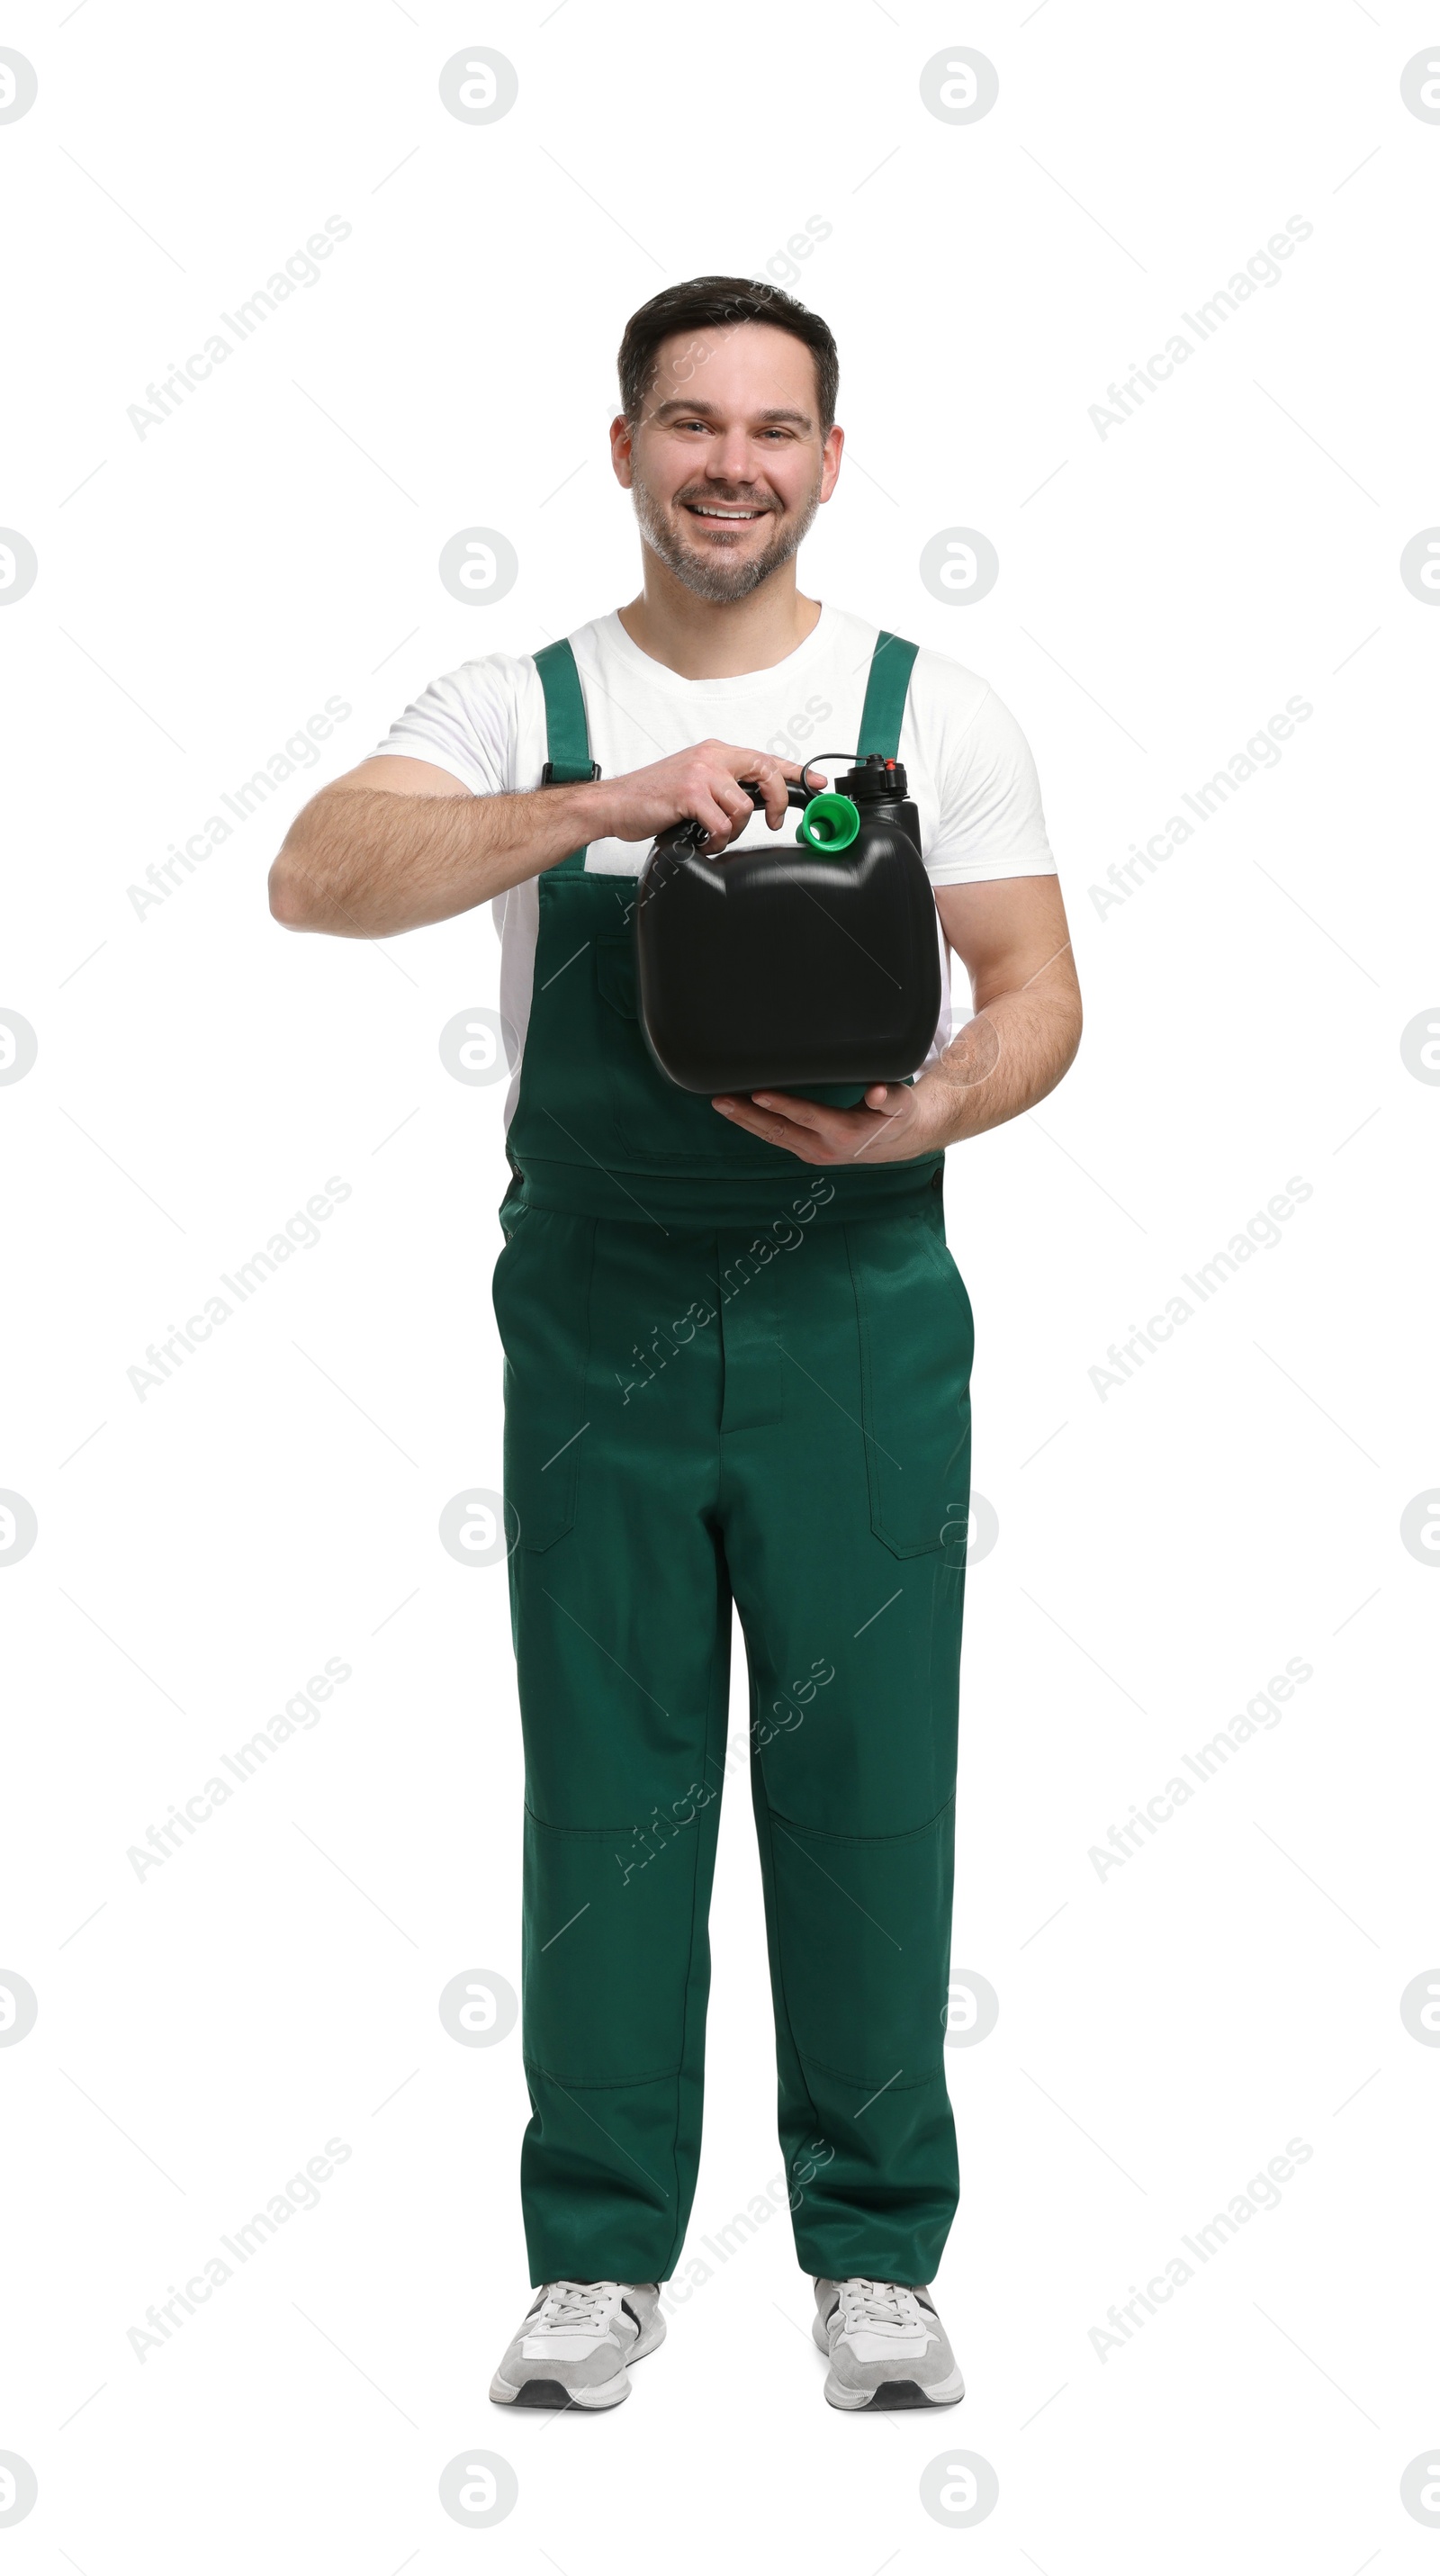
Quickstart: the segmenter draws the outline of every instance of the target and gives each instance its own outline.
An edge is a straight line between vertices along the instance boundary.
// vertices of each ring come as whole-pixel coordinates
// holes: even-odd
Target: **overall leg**
[[[513,1626],[526,1760],[522,2033],[532,2112],[522,2151],[522,2197],[532,2278],[664,2280],[674,2266],[693,2198],[698,2157],[709,1958],[707,1926],[728,1706],[730,1592],[712,1517],[717,1476],[718,1328],[696,1323],[714,1254],[704,1238],[523,1209],[495,1270],[495,1306],[506,1354],[506,1491]]]
[[[934,2277],[958,2197],[957,2151],[943,2065],[952,1897],[958,1679],[969,1474],[970,1308],[944,1240],[939,1200],[920,1215],[819,1228],[778,1251],[722,1309],[727,1349],[772,1350],[771,1410],[725,1434],[722,1528],[751,1671],[752,1783],[765,1891],[777,2036],[781,2127],[801,2265],[814,2275],[926,2283]]]

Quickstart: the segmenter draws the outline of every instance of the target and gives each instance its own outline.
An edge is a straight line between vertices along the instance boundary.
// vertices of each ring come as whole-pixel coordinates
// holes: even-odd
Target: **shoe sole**
[[[623,2368],[609,2380],[582,2388],[572,2388],[553,2378],[537,2375],[518,2384],[508,2383],[498,2371],[490,2384],[489,2395],[492,2402],[560,2410],[573,2406],[589,2411],[605,2410],[619,2404],[631,2393],[627,2369]]]
[[[962,2375],[957,2369],[949,2378],[927,2387],[913,2380],[882,2382],[872,2389],[856,2389],[836,2380],[833,2373],[825,2380],[824,2393],[828,2404],[842,2411],[884,2411],[925,2406],[947,2406],[960,2402],[965,2393]]]
[[[666,2323],[657,2306],[650,2321],[627,2356],[625,2365],[610,2380],[583,2388],[572,2388],[557,2379],[538,2375],[516,2384],[508,2383],[497,2370],[488,2391],[492,2402],[558,2410],[574,2406],[590,2411],[601,2411],[617,2405],[630,2395],[629,2364],[647,2356],[665,2339]]]

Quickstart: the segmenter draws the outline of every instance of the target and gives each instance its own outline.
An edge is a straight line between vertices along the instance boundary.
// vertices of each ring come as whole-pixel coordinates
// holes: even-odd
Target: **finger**
[[[710,843],[712,847],[726,847],[739,836],[754,817],[754,810],[747,799],[740,811],[726,810],[722,827],[710,831]]]
[[[731,836],[732,818],[713,798],[702,790],[697,790],[691,802],[691,818],[703,826],[707,837],[707,844],[712,846],[723,845]]]
[[[753,818],[754,810],[752,799],[746,790],[731,778],[722,774],[712,782],[711,791],[715,798],[733,818],[738,820]]]
[[[797,766],[792,763],[783,763],[777,759],[767,759],[761,774],[761,781],[765,792],[767,820],[772,830],[777,829],[784,823],[788,810],[788,790],[791,772]],[[803,781],[803,766],[800,774]]]
[[[776,763],[780,779],[791,784],[799,785],[808,796],[822,791],[829,783],[824,771],[804,762],[787,762]]]
[[[746,1099],[729,1096],[716,1096],[711,1105],[732,1124],[742,1126],[764,1140],[780,1145],[803,1161],[818,1161],[830,1159],[823,1151],[818,1140],[811,1138],[803,1128],[780,1117],[755,1110]]]
[[[749,797],[723,772],[711,775],[695,792],[694,812],[697,819],[704,821],[712,846],[723,846],[754,817],[754,808]]]
[[[819,1156],[837,1155],[849,1148],[850,1130],[860,1113],[838,1111],[795,1096],[778,1093],[759,1093],[739,1096],[740,1111],[750,1113],[756,1131],[798,1149],[802,1141]]]
[[[780,1115],[788,1120],[818,1131],[822,1129],[826,1117],[835,1114],[825,1110],[821,1105],[790,1095],[757,1092],[749,1096],[756,1107]]]
[[[778,829],[788,809],[787,786],[778,763],[766,762],[757,770],[756,777],[764,798],[764,810],[768,826],[772,831]]]
[[[787,810],[787,773],[795,764],[783,764],[775,757],[754,749],[732,753],[736,777],[759,788],[763,796],[766,818],[771,830],[778,828]]]
[[[706,821],[708,828],[728,831],[736,816],[736,808],[733,796],[723,784],[718,784],[712,780],[696,789],[696,809],[699,816]]]
[[[822,772],[812,772],[807,764],[752,750],[737,756],[744,764],[735,774],[753,781],[763,789],[767,822],[772,830],[778,829],[785,819],[788,809],[788,786],[799,783],[810,794],[826,784]]]

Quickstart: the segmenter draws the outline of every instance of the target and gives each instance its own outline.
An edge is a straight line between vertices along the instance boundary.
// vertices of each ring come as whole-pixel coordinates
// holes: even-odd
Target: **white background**
[[[1401,546],[1434,520],[1435,128],[1401,102],[1400,71],[1437,27],[1398,0],[933,7],[920,0],[739,12],[257,0],[242,13],[88,1],[11,10],[1,37],[37,68],[37,103],[0,133],[10,387],[0,519],[30,538],[39,578],[3,612],[10,922],[0,998],[39,1033],[34,1071],[4,1091],[9,1389],[0,1481],[34,1506],[38,1542],[2,1574],[10,1663],[1,1962],[37,1992],[36,2028],[0,2056],[8,2166],[0,2443],[34,2467],[39,2502],[0,2542],[14,2570],[616,2568],[686,2563],[1021,2570],[1433,2567],[1438,2540],[1401,2506],[1402,2470],[1440,2436],[1433,2203],[1440,2056],[1401,2026],[1400,1992],[1435,1963],[1435,1748],[1422,1624],[1436,1589],[1399,1522],[1436,1473],[1428,1207],[1440,1097],[1401,1062],[1401,1030],[1436,1003],[1429,778],[1439,620],[1399,579]],[[500,1482],[500,1358],[491,1305],[504,1091],[450,1078],[438,1032],[497,993],[498,944],[483,914],[382,946],[288,936],[267,916],[265,869],[304,796],[361,757],[429,677],[482,650],[526,651],[632,595],[636,538],[605,453],[624,318],[665,282],[713,268],[792,282],[838,334],[848,463],[802,559],[802,585],[977,667],[1018,714],[1037,756],[1089,1017],[1077,1068],[1038,1112],[949,1156],[947,1226],[978,1315],[976,1483],[1000,1518],[967,1600],[955,1956],[1000,1995],[994,2034],[951,2055],[964,2195],[937,2289],[971,2391],[958,2416],[833,2414],[784,2220],[714,2270],[613,2417],[501,2414],[484,2390],[528,2297],[515,2177],[525,2103],[518,2042],[458,2047],[437,2016],[441,1987],[472,1967],[518,1983],[520,1764],[504,1570],[462,1568],[436,1536],[447,1500]],[[691,2251],[775,2173],[772,2043],[752,1827],[742,1786],[721,1832],[707,2137]],[[141,1884],[125,1853],[333,1656],[353,1677],[268,1768]],[[126,2333],[334,2136],[353,2150],[319,2198],[143,2363]],[[142,1403],[126,1371],[334,1174],[353,1194],[283,1269]],[[1102,1882],[1086,1853],[1296,1656],[1314,1677],[1180,1814]],[[126,892],[334,694],[353,709],[320,757],[142,918]],[[172,417],[139,438],[126,411],[333,214],[351,237]],[[1089,409],[1296,214],[1314,235],[1125,425],[1100,438]],[[1088,891],[1295,694],[1314,716],[1182,851],[1103,915]],[[1314,1194],[1173,1339],[1102,1400],[1088,1372],[1297,1174]],[[1169,2304],[1102,2360],[1090,2331],[1297,2137],[1310,2161]],[[508,534],[521,570],[504,601],[466,608],[436,578],[443,542],[474,523]],[[986,532],[1002,571],[982,603],[944,605],[918,579],[921,547],[954,524]],[[513,2464],[519,2503],[482,2532],[441,2510],[439,2473],[470,2444]],[[519,101],[489,127],[445,112],[440,67],[478,41],[514,63]],[[923,2508],[921,2470],[961,2448],[993,2465],[999,2505],[957,2536]],[[926,110],[921,68],[956,42],[996,65],[999,103],[970,127]],[[783,247],[812,214],[833,227],[800,271]]]

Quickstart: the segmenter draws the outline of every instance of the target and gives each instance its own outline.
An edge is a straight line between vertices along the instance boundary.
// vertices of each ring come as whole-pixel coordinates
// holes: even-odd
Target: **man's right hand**
[[[752,779],[764,789],[764,810],[771,830],[779,829],[787,814],[787,786],[805,779],[805,764],[783,761],[768,753],[711,739],[611,781],[597,781],[583,791],[595,815],[594,836],[636,841],[650,838],[687,817],[703,824],[711,849],[724,846],[746,827],[758,809],[738,782]]]
[[[288,927],[362,938],[385,937],[455,916],[556,864],[574,849],[600,838],[643,842],[688,816],[704,826],[712,850],[726,846],[757,811],[738,781],[754,778],[764,790],[764,812],[775,830],[786,813],[786,786],[803,775],[801,767],[761,751],[711,740],[613,780],[586,781],[510,793],[471,795],[447,770],[408,756],[376,754],[318,793],[293,821],[270,873],[271,912]]]

